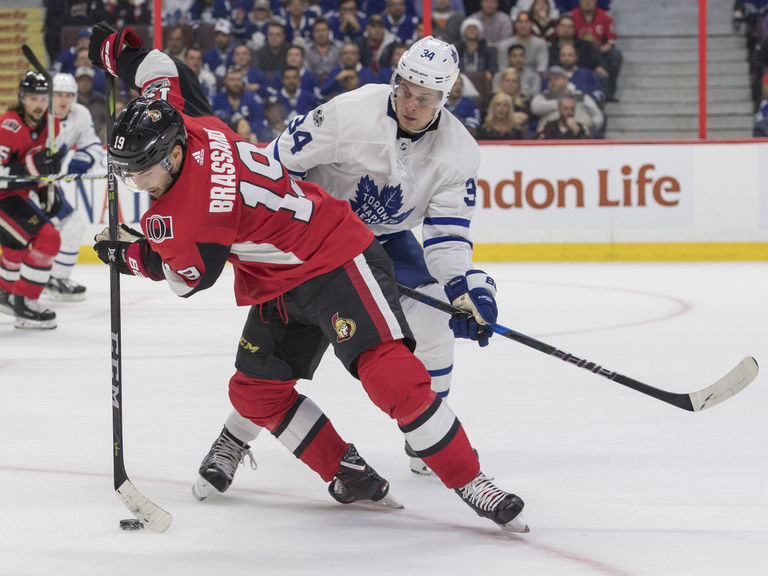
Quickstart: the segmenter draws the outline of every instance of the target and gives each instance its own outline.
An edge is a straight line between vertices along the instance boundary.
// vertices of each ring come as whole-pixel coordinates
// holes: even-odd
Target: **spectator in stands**
[[[199,24],[199,10],[197,0],[163,0],[162,5],[162,27],[183,24],[195,25],[193,24]]]
[[[459,74],[449,94],[448,99],[445,104],[445,108],[460,120],[473,137],[477,137],[477,132],[480,122],[480,112],[476,102],[469,98],[463,96],[464,86],[462,76]]]
[[[244,91],[258,93],[262,98],[266,98],[268,94],[269,80],[264,72],[252,66],[252,54],[246,43],[238,43],[233,49],[231,59],[231,64],[240,68],[243,71]]]
[[[117,28],[127,25],[150,25],[152,21],[152,3],[144,0],[106,0],[105,4],[108,14],[107,21]],[[96,19],[90,23],[98,22]]]
[[[498,46],[500,42],[509,38],[512,34],[512,22],[508,14],[499,11],[499,0],[481,0],[480,4],[481,9],[468,17],[480,20],[483,28],[483,37],[489,45],[494,47]]]
[[[319,86],[317,76],[311,71],[305,68],[305,51],[303,47],[299,46],[290,46],[286,53],[286,67],[291,67],[296,68],[299,72],[299,85],[302,90],[314,95]]]
[[[532,23],[532,33],[536,36],[544,40],[549,44],[556,36],[556,32],[557,16],[553,17],[549,0],[534,0],[533,4],[528,13]]]
[[[520,81],[522,94],[531,97],[541,91],[542,80],[540,75],[532,69],[526,66],[526,47],[520,44],[514,44],[509,47],[507,54],[507,66],[501,70],[511,67],[518,71],[518,77]],[[500,77],[500,73],[494,77],[492,86],[495,92],[498,88]]]
[[[408,48],[405,44],[399,43],[393,44],[391,59],[389,65],[380,72],[380,81],[387,84],[391,82],[391,79],[402,55]]]
[[[308,4],[308,0],[287,0],[285,3],[285,13],[283,17],[285,22],[286,41],[290,44],[295,44],[303,46],[307,46],[311,41],[312,37],[312,25],[319,14],[314,10],[310,10]]]
[[[569,81],[573,84],[576,89],[586,94],[590,95],[597,104],[601,105],[605,102],[606,96],[601,84],[593,71],[587,68],[577,66],[577,55],[574,46],[567,44],[561,45],[559,57],[560,65],[568,75]]]
[[[342,43],[332,37],[330,27],[327,20],[323,18],[318,18],[315,22],[313,28],[313,40],[306,50],[306,62],[307,68],[317,76],[319,84],[322,84],[328,76],[330,72],[339,62]]]
[[[262,141],[268,139],[268,128],[264,115],[264,104],[260,96],[253,92],[245,91],[244,86],[244,71],[238,66],[229,66],[226,71],[224,79],[224,91],[214,96],[212,105],[215,115],[227,124],[231,122],[235,114],[239,114],[248,120],[252,131]]]
[[[95,73],[92,75],[93,81],[93,91],[103,94],[106,94],[106,79],[105,72],[102,70],[94,68],[88,56],[88,49],[81,47],[77,49],[74,64],[74,69],[82,67],[90,68]]]
[[[557,35],[555,39],[551,42],[549,54],[550,65],[562,65],[559,61],[560,48],[566,44],[574,46],[577,54],[578,66],[593,70],[602,84],[607,77],[607,72],[602,65],[602,54],[598,46],[585,40],[576,37],[574,18],[567,13],[560,16],[556,29]]]
[[[570,95],[562,95],[558,101],[558,118],[551,120],[543,125],[540,130],[538,135],[539,139],[582,139],[589,138],[589,128],[575,119],[576,103],[576,99]]]
[[[350,86],[358,87],[367,84],[380,82],[379,77],[369,68],[362,65],[360,61],[360,52],[357,44],[351,42],[343,45],[340,57],[340,65],[333,68],[322,87],[320,92],[323,99],[328,100],[337,94],[351,90]]]
[[[229,20],[231,25],[233,40],[236,44],[243,43],[248,43],[250,39],[250,22],[248,16],[253,4],[253,0],[236,0],[232,5],[231,13]]]
[[[762,83],[762,89],[763,99],[758,108],[755,118],[753,130],[753,137],[768,137],[768,72],[763,76]]]
[[[508,140],[523,139],[523,134],[515,120],[513,112],[513,104],[509,95],[499,92],[492,97],[483,123],[478,130],[478,140]]]
[[[189,47],[186,51],[185,62],[192,70],[195,74],[202,87],[203,91],[209,102],[211,102],[217,91],[217,82],[215,77],[203,62],[203,55],[201,50],[195,47]]]
[[[464,18],[464,14],[454,9],[451,4],[451,0],[435,0],[433,4],[432,21],[432,32],[433,36],[446,42],[453,44],[457,43],[461,40],[460,27]]]
[[[524,12],[519,14],[514,24],[515,35],[500,43],[498,47],[499,52],[498,67],[500,69],[507,67],[507,63],[505,59],[510,46],[514,44],[519,44],[525,46],[526,60],[526,66],[534,71],[543,77],[546,73],[548,66],[549,59],[547,42],[532,33],[533,28],[530,16]]]
[[[362,64],[369,67],[376,74],[380,74],[381,70],[386,67],[391,60],[392,51],[395,45],[399,42],[397,37],[386,29],[382,16],[375,14],[369,17],[366,26],[366,30],[359,44]]]
[[[214,42],[215,46],[204,54],[203,58],[204,62],[217,79],[217,82],[221,83],[227,70],[227,63],[230,59],[233,47],[232,42],[231,24],[228,20],[220,19],[216,21],[214,29]]]
[[[574,9],[570,13],[574,19],[577,37],[595,44],[599,47],[602,54],[603,64],[607,73],[607,81],[604,87],[608,101],[615,101],[617,82],[623,59],[622,53],[616,48],[615,44],[617,37],[614,22],[608,12],[596,7],[596,0],[579,0],[579,7]]]
[[[268,24],[266,44],[254,53],[254,66],[266,73],[268,78],[273,78],[276,73],[284,69],[285,65],[285,56],[289,45],[287,44],[284,26],[278,22],[273,21]]]
[[[575,120],[588,127],[591,135],[596,138],[601,136],[604,120],[604,115],[592,98],[576,90],[569,82],[567,73],[559,66],[553,66],[549,69],[547,87],[539,94],[533,97],[531,104],[531,112],[538,117],[539,126],[544,126],[548,121],[559,118],[558,103],[561,97],[567,95],[573,96],[576,102],[575,111]]]
[[[487,83],[490,87],[490,82],[497,69],[496,49],[487,45],[483,37],[483,28],[481,22],[477,19],[467,17],[462,24],[461,29],[462,41],[455,45],[459,56],[459,67],[462,72],[484,72],[487,78]]]
[[[56,51],[58,55],[53,63],[52,68],[55,73],[61,72],[73,74],[76,67],[75,60],[78,49],[83,48],[87,50],[89,43],[90,35],[90,31],[88,27],[81,27],[78,33],[75,45],[65,49],[60,52]]]
[[[518,125],[521,129],[526,137],[529,132],[528,125],[531,119],[531,96],[524,94],[521,90],[521,84],[518,68],[510,67],[500,72],[498,88],[495,92],[503,92],[511,97],[513,105],[513,114]]]
[[[178,59],[184,61],[185,59],[187,49],[185,44],[182,26],[180,25],[173,26],[170,26],[163,29],[163,51],[170,56]]]
[[[230,122],[229,126],[238,136],[254,144],[258,144],[258,137],[251,131],[251,126],[247,119],[238,114],[236,114]]]
[[[77,86],[77,102],[89,109],[93,118],[94,128],[102,141],[106,141],[106,123],[107,117],[106,104],[106,100],[104,92],[94,90],[94,83],[95,69],[90,65],[77,67],[74,74]]]
[[[269,0],[255,0],[253,4],[253,10],[249,13],[247,22],[248,46],[252,51],[256,51],[265,45],[266,41],[267,27],[269,22],[275,18],[270,8]]]
[[[337,13],[332,14],[328,19],[331,30],[335,39],[343,43],[357,41],[362,35],[365,29],[366,19],[363,14],[358,12],[357,4],[355,0],[340,0]]]
[[[535,0],[517,0],[514,4],[510,11],[510,17],[513,22],[516,21],[518,15],[523,12],[529,12],[533,6]],[[557,7],[561,4],[561,0],[556,0],[552,3],[550,3],[549,12],[549,18],[553,20],[557,21],[561,10]]]
[[[280,103],[282,110],[279,115],[286,123],[298,116],[304,115],[316,107],[318,103],[313,93],[305,91],[300,88],[300,77],[299,70],[294,67],[287,67],[282,73],[282,85],[279,89],[271,88],[270,101]]]
[[[383,16],[386,29],[398,37],[400,42],[410,45],[417,37],[416,30],[419,20],[415,15],[406,13],[406,4],[405,0],[387,0],[385,10]]]

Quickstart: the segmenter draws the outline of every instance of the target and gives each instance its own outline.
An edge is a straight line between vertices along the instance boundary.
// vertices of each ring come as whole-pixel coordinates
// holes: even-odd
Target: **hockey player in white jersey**
[[[61,138],[69,150],[62,163],[62,174],[83,174],[94,169],[101,170],[105,154],[102,143],[95,131],[91,113],[86,107],[76,101],[77,85],[72,74],[58,73],[53,76],[54,108],[55,114],[60,120]],[[76,263],[87,222],[83,213],[72,206],[62,193],[63,207],[52,221],[61,234],[61,247],[54,261],[50,278],[43,293],[54,300],[83,300],[86,296],[86,287],[69,278],[73,267]]]
[[[306,115],[296,117],[267,149],[296,177],[318,183],[332,195],[345,200],[376,235],[394,263],[397,282],[446,300],[473,313],[470,319],[452,318],[412,299],[402,298],[401,303],[417,342],[416,355],[430,371],[433,389],[443,397],[449,393],[453,363],[453,336],[478,340],[481,346],[487,345],[490,334],[481,327],[496,320],[495,284],[489,276],[473,266],[469,228],[476,201],[479,146],[463,125],[443,107],[459,73],[457,52],[453,46],[430,36],[416,42],[401,58],[390,85],[368,85],[338,96]],[[255,424],[233,411],[200,467],[200,475],[192,490],[199,500],[213,493],[212,484],[220,493],[228,489],[240,460],[250,453],[248,444],[261,431]],[[419,452],[406,445],[413,473],[431,474],[419,457]],[[422,225],[423,249],[411,230]]]

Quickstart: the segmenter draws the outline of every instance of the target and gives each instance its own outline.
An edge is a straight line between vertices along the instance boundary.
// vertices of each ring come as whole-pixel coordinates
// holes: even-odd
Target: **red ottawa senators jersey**
[[[170,189],[156,201],[142,217],[142,227],[153,251],[161,256],[166,279],[179,295],[187,295],[212,283],[220,273],[224,257],[235,266],[235,292],[238,305],[254,305],[270,300],[313,277],[331,271],[362,252],[373,241],[373,234],[360,221],[346,202],[334,199],[315,184],[293,181],[279,162],[263,154],[253,143],[240,139],[222,122],[214,117],[191,117],[183,115],[188,136],[187,146],[180,176]],[[197,286],[207,276],[204,286]]]
[[[38,127],[30,128],[15,110],[8,110],[0,118],[0,175],[6,176],[11,175],[10,165],[19,164],[24,165],[26,156],[48,147],[47,113]],[[28,182],[23,185],[0,179],[0,195],[11,193],[27,196],[30,188],[34,188]],[[59,134],[59,119],[55,118],[55,134]],[[21,173],[29,174],[25,166]],[[57,148],[61,145],[57,141]]]

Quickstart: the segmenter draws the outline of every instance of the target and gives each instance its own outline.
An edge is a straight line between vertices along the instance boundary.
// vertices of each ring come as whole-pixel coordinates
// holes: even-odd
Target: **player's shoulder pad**
[[[361,140],[369,140],[371,135],[375,136],[374,140],[381,139],[384,133],[383,124],[388,120],[387,109],[391,89],[389,85],[375,84],[368,84],[350,92],[339,94],[325,104],[318,107],[326,110],[325,117],[334,119],[338,126],[339,132],[347,141]]]

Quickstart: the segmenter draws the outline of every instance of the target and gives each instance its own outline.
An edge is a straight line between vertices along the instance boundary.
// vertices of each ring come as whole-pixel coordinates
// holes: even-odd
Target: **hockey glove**
[[[95,161],[91,154],[82,150],[78,150],[73,155],[68,167],[68,172],[71,174],[84,174],[93,167]]]
[[[41,185],[36,191],[40,204],[40,206],[48,218],[52,218],[58,214],[62,207],[63,203],[60,190],[58,186]]]
[[[495,299],[496,289],[494,280],[481,270],[470,270],[465,275],[455,277],[447,283],[444,289],[449,301],[455,306],[471,313],[471,317],[452,317],[449,324],[457,338],[467,338],[478,341],[482,347],[487,345],[491,332],[483,329],[483,325],[492,324],[496,322],[498,312]]]
[[[107,23],[103,21],[94,26],[92,30],[89,45],[89,58],[94,66],[100,69],[104,69],[113,76],[117,76],[117,62],[120,54],[125,47],[138,47],[143,45],[143,41],[134,31],[134,26],[125,26],[117,30]]]
[[[60,150],[51,155],[47,149],[31,150],[25,157],[25,163],[28,173],[33,176],[48,176],[58,174],[61,169],[61,162],[66,152],[66,147],[62,147]]]
[[[130,275],[149,276],[146,266],[151,249],[145,237],[139,232],[122,223],[118,229],[118,240],[111,240],[108,227],[95,236],[94,248],[100,260],[107,264],[114,262],[117,266],[118,271],[122,274]]]

